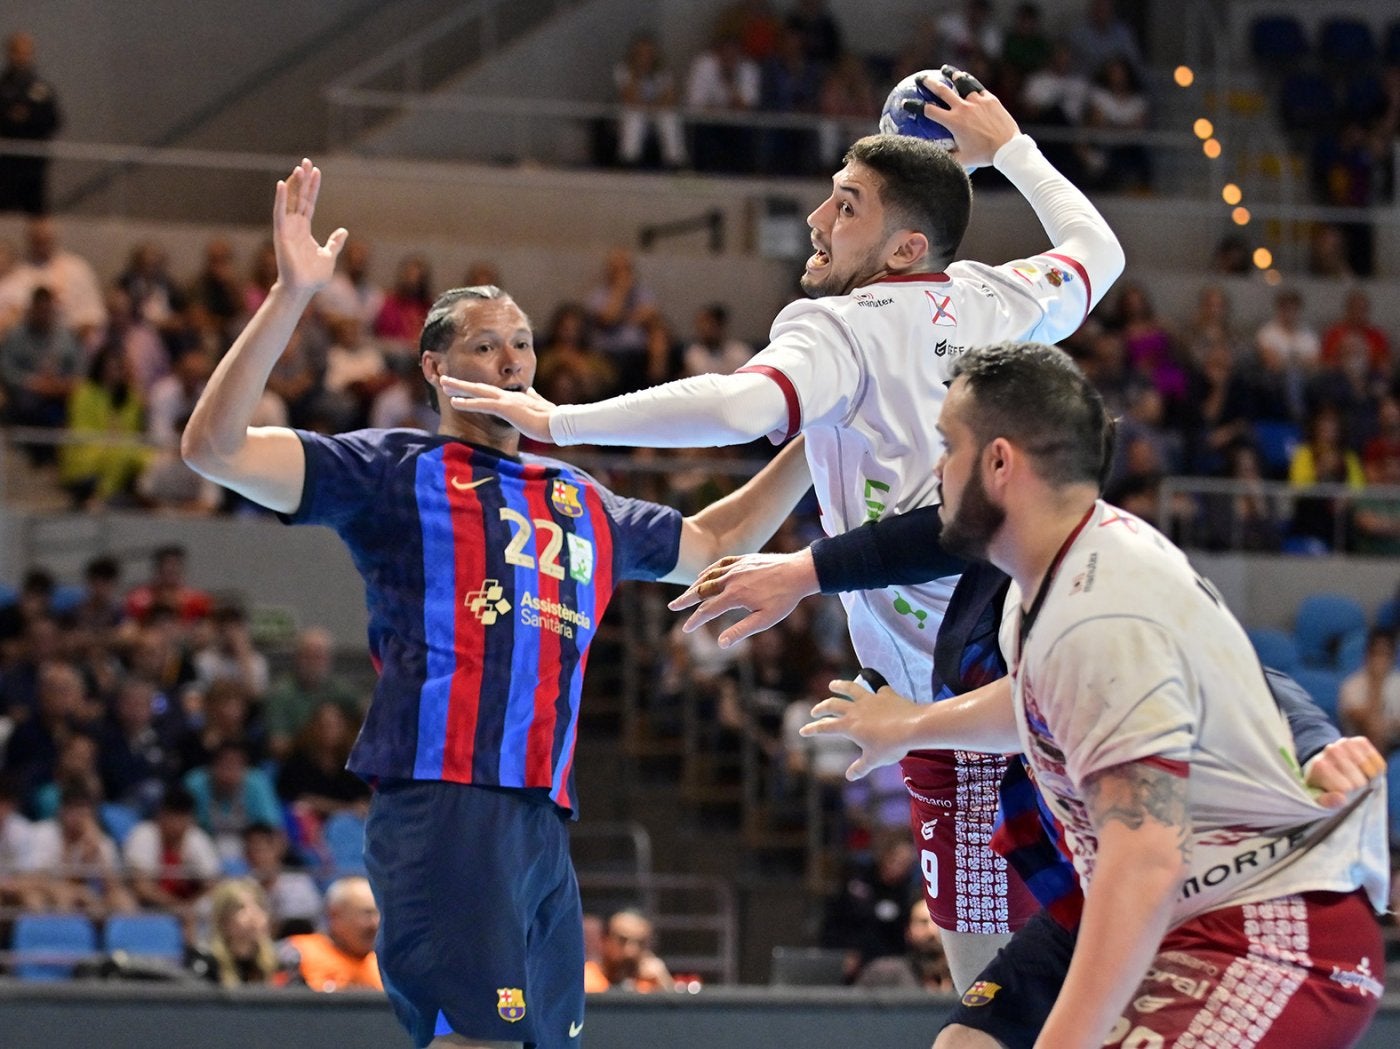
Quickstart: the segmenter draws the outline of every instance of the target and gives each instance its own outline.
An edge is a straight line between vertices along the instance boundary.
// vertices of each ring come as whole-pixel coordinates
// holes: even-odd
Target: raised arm
[[[683,522],[679,556],[676,568],[663,581],[689,583],[697,573],[723,554],[734,552],[745,553],[761,547],[776,531],[812,484],[805,456],[805,438],[799,437],[788,445],[756,475],[736,491],[716,501]]]
[[[338,228],[322,246],[312,237],[311,226],[321,179],[320,171],[304,159],[286,180],[277,183],[273,222],[279,276],[263,303],[213,373],[182,435],[182,457],[196,472],[272,510],[289,513],[299,508],[305,473],[305,456],[298,435],[286,427],[252,427],[248,426],[272,370],[286,348],[300,317],[316,292],[328,283],[348,232]]]

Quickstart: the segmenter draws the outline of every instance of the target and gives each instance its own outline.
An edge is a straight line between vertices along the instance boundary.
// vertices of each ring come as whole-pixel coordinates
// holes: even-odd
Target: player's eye
[[[853,214],[853,209],[849,203],[843,201],[838,206],[838,210],[840,214],[848,216]]]

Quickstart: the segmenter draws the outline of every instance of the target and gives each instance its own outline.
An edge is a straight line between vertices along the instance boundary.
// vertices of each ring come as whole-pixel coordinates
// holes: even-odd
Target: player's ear
[[[895,241],[886,261],[886,268],[894,273],[915,271],[920,263],[927,258],[930,245],[925,234],[917,231],[905,229],[895,234]]]
[[[984,447],[981,464],[988,479],[986,488],[1001,487],[1008,480],[1016,452],[1005,438],[995,438]]]

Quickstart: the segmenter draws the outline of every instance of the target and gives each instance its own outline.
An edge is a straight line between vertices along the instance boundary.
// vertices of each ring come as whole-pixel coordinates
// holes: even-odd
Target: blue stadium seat
[[[55,587],[50,602],[50,610],[54,615],[63,616],[73,612],[81,603],[85,595],[84,587],[73,584],[60,584]]]
[[[144,913],[127,915],[115,915],[106,920],[103,936],[103,948],[108,951],[122,950],[129,954],[178,964],[182,961],[184,950],[184,936],[179,922],[173,915],[161,913]]]
[[[1316,704],[1334,724],[1338,724],[1338,696],[1342,675],[1337,671],[1317,668],[1299,667],[1291,675],[1294,679],[1312,698]]]
[[[55,982],[69,979],[76,963],[96,951],[96,931],[87,917],[69,914],[24,914],[16,918],[13,937],[13,949],[17,956],[15,974],[21,980],[33,982]]]
[[[1377,610],[1375,616],[1375,625],[1381,629],[1393,631],[1400,627],[1400,596],[1384,602]]]
[[[1250,28],[1250,49],[1255,59],[1262,64],[1272,65],[1299,61],[1309,53],[1309,45],[1301,21],[1291,16],[1283,15],[1257,17]]]
[[[117,802],[106,802],[101,804],[99,811],[99,818],[103,827],[119,848],[124,845],[126,839],[130,832],[141,820],[140,812],[133,806]]]
[[[1318,38],[1318,54],[1322,61],[1339,68],[1354,68],[1371,64],[1377,57],[1378,49],[1369,24],[1361,20],[1343,17],[1335,17],[1327,20],[1320,27]]]
[[[1364,633],[1367,625],[1366,614],[1358,601],[1346,595],[1322,593],[1309,596],[1302,601],[1295,616],[1294,637],[1303,664],[1308,667],[1335,669],[1338,646],[1347,635],[1359,631]]]
[[[1336,670],[1343,675],[1348,675],[1360,669],[1365,660],[1367,640],[1367,631],[1357,630],[1349,633],[1342,638],[1337,646]]]
[[[1387,760],[1388,813],[1389,835],[1392,848],[1400,847],[1400,751],[1394,751]]]
[[[364,821],[351,813],[341,812],[332,816],[326,821],[323,831],[323,841],[329,853],[337,876],[363,874],[365,870],[363,858],[364,838]]]
[[[1295,642],[1292,636],[1284,631],[1272,628],[1254,628],[1247,631],[1250,640],[1262,664],[1268,667],[1290,674],[1301,665],[1301,659]]]

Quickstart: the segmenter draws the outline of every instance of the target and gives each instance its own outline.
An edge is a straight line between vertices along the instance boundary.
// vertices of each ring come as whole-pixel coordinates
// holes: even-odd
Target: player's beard
[[[960,557],[986,562],[990,542],[1005,520],[1005,510],[991,502],[981,479],[980,472],[974,468],[964,489],[956,513],[944,520],[940,542],[946,551]]]
[[[881,264],[883,245],[875,245],[853,269],[845,273],[839,272],[834,256],[828,251],[829,264],[816,276],[804,271],[799,283],[808,298],[816,298],[848,294],[856,288],[873,281],[882,271]]]

